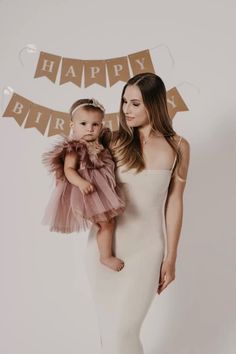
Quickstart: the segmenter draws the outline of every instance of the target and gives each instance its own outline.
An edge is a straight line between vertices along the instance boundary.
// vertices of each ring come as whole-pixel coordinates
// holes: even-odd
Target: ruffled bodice
[[[114,169],[114,163],[111,157],[110,151],[106,148],[99,142],[96,141],[88,142],[82,139],[76,140],[72,138],[64,136],[58,141],[50,151],[46,152],[42,155],[42,162],[46,167],[50,173],[55,173],[56,179],[61,179],[65,178],[64,170],[64,166],[65,158],[66,154],[75,151],[78,157],[76,170],[91,169],[97,169],[106,166]],[[108,143],[110,134],[111,132],[109,128],[103,128],[102,132],[100,136],[100,140],[104,139]]]

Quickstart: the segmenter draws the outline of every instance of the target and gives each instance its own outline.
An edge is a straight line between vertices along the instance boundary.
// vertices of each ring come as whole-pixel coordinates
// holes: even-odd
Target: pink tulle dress
[[[99,142],[87,142],[82,139],[76,140],[65,136],[58,142],[54,146],[50,151],[46,152],[42,155],[42,163],[46,166],[50,173],[54,173],[57,181],[57,183],[50,198],[41,223],[49,226],[50,230],[63,233],[70,233],[88,229],[92,224],[101,221],[108,221],[112,218],[124,212],[125,208],[125,200],[120,187],[115,178],[115,165],[110,152],[106,146],[112,134],[109,128],[103,128],[100,134]],[[78,157],[76,169],[81,177],[92,183],[94,187],[94,191],[88,194],[83,195],[79,188],[68,181],[64,173],[64,163],[66,152],[76,151]]]

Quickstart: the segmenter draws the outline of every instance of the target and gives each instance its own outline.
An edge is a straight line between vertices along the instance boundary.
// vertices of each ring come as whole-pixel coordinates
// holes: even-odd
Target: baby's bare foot
[[[101,263],[110,268],[116,271],[120,271],[124,266],[124,262],[118,258],[113,256],[112,256],[108,258],[100,258]]]

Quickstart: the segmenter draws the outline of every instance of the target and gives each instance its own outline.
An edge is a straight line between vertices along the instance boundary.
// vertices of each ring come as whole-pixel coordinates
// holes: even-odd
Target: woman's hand
[[[159,285],[157,291],[158,294],[160,294],[168,285],[170,283],[175,279],[175,260],[170,260],[166,258],[162,263],[160,272]]]
[[[90,193],[94,191],[94,187],[93,184],[92,184],[88,181],[84,179],[82,179],[79,183],[79,188],[82,193],[82,194],[86,194]]]

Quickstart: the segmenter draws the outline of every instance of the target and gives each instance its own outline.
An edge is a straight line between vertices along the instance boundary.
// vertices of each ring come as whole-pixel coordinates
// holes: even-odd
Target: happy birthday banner
[[[19,125],[25,128],[35,128],[43,135],[49,136],[60,135],[69,135],[70,129],[69,125],[70,119],[69,113],[57,111],[51,109],[37,104],[13,92],[13,94],[2,117],[13,117]],[[167,92],[167,100],[168,112],[172,120],[176,113],[182,111],[188,111],[188,108],[182,98],[176,87],[174,87]],[[107,113],[104,118],[104,125],[109,127],[113,132],[119,129],[119,113]]]
[[[60,63],[61,64],[59,85],[71,82],[79,87],[82,87],[82,75],[84,74],[84,88],[96,83],[106,88],[108,79],[110,87],[119,81],[127,82],[131,76],[144,72],[150,72],[155,73],[149,50],[148,49],[139,52],[130,54],[126,56],[116,58],[101,60],[87,60],[67,58],[41,51],[40,53],[34,78],[46,77],[51,81],[55,83],[59,70]]]

